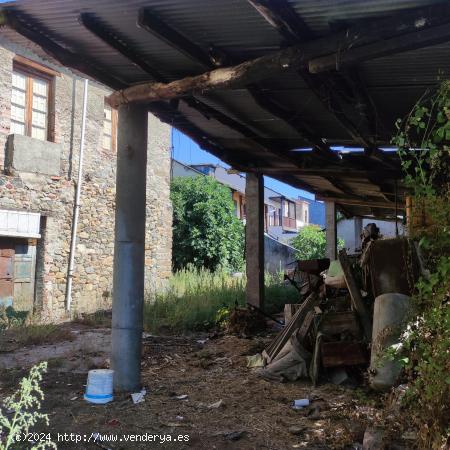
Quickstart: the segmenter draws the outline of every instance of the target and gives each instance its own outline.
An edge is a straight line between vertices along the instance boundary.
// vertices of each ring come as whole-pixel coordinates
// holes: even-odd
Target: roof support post
[[[263,309],[264,303],[264,180],[262,174],[252,173],[247,173],[246,178],[246,236],[245,245],[246,267],[247,282],[246,289],[246,302]]]
[[[325,201],[325,209],[326,231],[326,257],[332,260],[337,260],[337,234],[336,211],[336,203],[329,201]]]
[[[118,146],[116,186],[115,238],[112,317],[112,367],[114,371],[114,386],[117,391],[135,391],[140,389],[140,368],[143,320],[144,282],[146,201],[147,134],[148,124],[148,113],[145,107],[138,105],[127,105],[119,108],[118,131]]]

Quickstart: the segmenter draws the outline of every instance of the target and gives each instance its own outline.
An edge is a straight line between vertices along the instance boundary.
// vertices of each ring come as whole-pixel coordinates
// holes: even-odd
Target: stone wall
[[[65,307],[65,295],[76,178],[77,177],[83,94],[83,82],[81,78],[30,51],[27,47],[11,42],[9,36],[0,38],[0,209],[41,212],[41,236],[38,245],[35,306],[45,320],[60,320],[66,318]],[[73,288],[73,312],[90,312],[111,306],[114,239],[114,210],[116,153],[102,149],[103,106],[108,90],[97,83],[90,82],[89,86],[83,178]],[[10,127],[11,72],[15,53],[57,70],[61,75],[55,77],[55,142],[61,143],[61,174],[52,176],[17,171],[12,175],[7,175],[3,169],[6,142]],[[171,243],[172,213],[170,201],[170,178],[171,128],[149,114],[149,146],[147,186],[146,284],[148,291],[164,285],[171,272]]]

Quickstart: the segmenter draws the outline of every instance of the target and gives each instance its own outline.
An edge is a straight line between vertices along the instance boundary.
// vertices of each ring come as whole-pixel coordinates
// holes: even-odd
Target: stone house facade
[[[80,75],[60,66],[38,47],[4,27],[0,33],[0,305],[11,305],[18,310],[32,310],[44,320],[64,320],[69,316],[65,306],[66,286],[80,143],[83,94],[83,81]],[[94,311],[111,307],[114,240],[114,217],[116,150],[116,112],[109,109],[104,102],[109,90],[98,83],[89,82],[81,203],[77,235],[71,314]],[[150,291],[163,287],[171,273],[172,211],[170,200],[170,174],[171,128],[149,114],[147,186],[146,287]]]

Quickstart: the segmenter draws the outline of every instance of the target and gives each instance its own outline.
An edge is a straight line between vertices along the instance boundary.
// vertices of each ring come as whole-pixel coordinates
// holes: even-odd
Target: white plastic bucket
[[[99,404],[104,404],[113,401],[113,370],[105,369],[96,369],[89,371],[84,399],[89,402]]]

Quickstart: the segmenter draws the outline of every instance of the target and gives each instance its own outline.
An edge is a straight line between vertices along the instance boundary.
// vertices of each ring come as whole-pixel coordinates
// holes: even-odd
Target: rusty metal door
[[[13,299],[14,285],[13,281],[14,271],[14,242],[9,239],[0,239],[0,306],[13,306]]]
[[[20,311],[27,311],[32,310],[34,301],[35,268],[36,252],[35,240],[22,240],[20,241],[16,241],[15,247],[14,268],[14,309]]]

